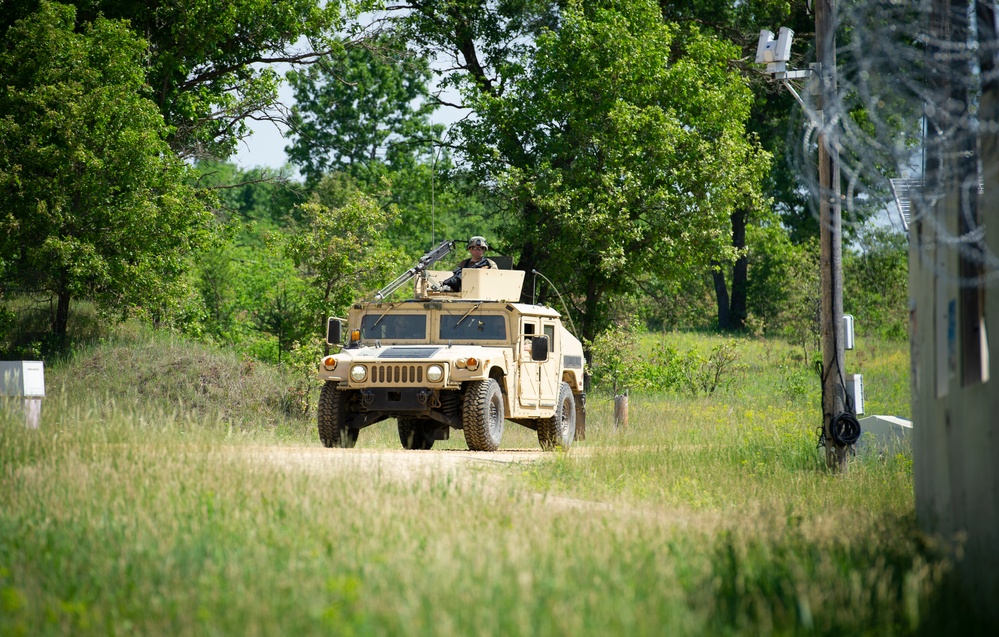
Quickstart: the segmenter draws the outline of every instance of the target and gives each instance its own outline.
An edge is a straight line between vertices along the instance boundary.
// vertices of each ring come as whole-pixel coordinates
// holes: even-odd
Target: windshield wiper
[[[379,317],[368,329],[372,329],[378,325],[385,317],[389,312],[393,310],[397,303],[391,303],[384,313],[382,313]]]
[[[478,309],[481,304],[481,301],[471,308],[453,325],[452,330],[457,329],[462,322],[474,311]]]

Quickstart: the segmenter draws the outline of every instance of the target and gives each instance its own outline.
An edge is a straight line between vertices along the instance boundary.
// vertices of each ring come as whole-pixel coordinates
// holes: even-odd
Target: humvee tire
[[[501,441],[504,424],[504,399],[499,385],[495,379],[491,378],[486,380],[470,382],[465,393],[462,416],[464,434],[468,448],[474,451],[494,451],[498,449]]]
[[[425,419],[402,417],[397,418],[400,441],[404,449],[413,450],[431,450],[435,440],[434,433],[436,426],[433,420]]]
[[[555,415],[550,418],[542,419],[538,422],[537,432],[540,445],[544,450],[553,450],[557,448],[568,450],[575,438],[576,420],[575,402],[570,386],[562,381]]]
[[[328,448],[351,448],[355,447],[359,431],[346,426],[345,411],[346,407],[343,403],[342,393],[333,382],[326,382],[322,387],[318,404],[318,430],[320,439],[323,445]]]

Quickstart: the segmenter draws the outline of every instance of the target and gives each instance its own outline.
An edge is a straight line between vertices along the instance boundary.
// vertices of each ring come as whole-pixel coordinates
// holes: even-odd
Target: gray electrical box
[[[854,349],[855,340],[854,339],[854,316],[845,313],[842,318],[843,322],[844,346],[845,351]]]
[[[0,361],[0,396],[13,397],[45,397],[44,366],[43,361]]]
[[[44,366],[43,361],[0,361],[0,396],[5,400],[0,400],[0,406],[7,408],[11,403],[20,404],[24,414],[26,427],[36,430],[39,426],[42,399],[45,395]]]

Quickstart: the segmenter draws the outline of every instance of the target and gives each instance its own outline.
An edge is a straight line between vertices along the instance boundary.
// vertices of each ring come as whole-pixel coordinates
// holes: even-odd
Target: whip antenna
[[[436,167],[437,149],[432,140],[432,158],[431,181],[431,186],[432,204],[431,208],[432,216],[432,245],[436,243],[435,226],[435,179]]]
[[[544,275],[535,269],[532,269],[532,274],[536,276],[534,282],[536,291],[536,277],[540,276],[543,279],[549,284],[556,293],[562,303],[563,308],[572,328],[572,332],[579,338],[573,321],[563,297],[555,285]]]

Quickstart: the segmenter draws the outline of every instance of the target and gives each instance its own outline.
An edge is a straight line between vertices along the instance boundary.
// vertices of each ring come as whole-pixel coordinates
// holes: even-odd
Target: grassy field
[[[950,585],[951,559],[942,544],[916,531],[910,453],[861,454],[842,475],[826,471],[816,448],[819,407],[818,378],[793,349],[774,341],[739,341],[731,385],[706,397],[631,394],[629,428],[614,429],[610,396],[591,393],[586,440],[567,452],[520,464],[484,463],[409,480],[345,459],[351,452],[323,451],[330,460],[310,469],[254,462],[254,448],[319,448],[312,419],[292,416],[286,380],[274,370],[134,326],[68,360],[48,363],[42,427],[30,432],[9,408],[0,414],[0,635],[925,635],[983,630]],[[908,354],[904,343],[863,343],[846,357],[848,369],[864,373],[868,412],[908,417]],[[390,422],[361,432],[360,449],[397,449],[399,440]],[[537,448],[535,433],[508,422],[503,448]],[[708,350],[718,341],[708,335],[667,334],[647,337]],[[439,449],[464,449],[460,431]]]

